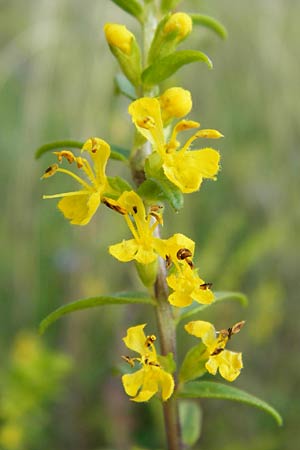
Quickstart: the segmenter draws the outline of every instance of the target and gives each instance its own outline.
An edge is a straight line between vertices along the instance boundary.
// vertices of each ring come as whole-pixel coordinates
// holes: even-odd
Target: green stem
[[[166,283],[166,272],[165,263],[161,258],[159,261],[158,272],[155,287],[155,296],[157,300],[156,314],[161,345],[161,351],[162,355],[166,355],[171,352],[174,356],[174,360],[176,361],[176,332],[175,323],[172,311],[172,307],[168,301],[168,287]],[[163,403],[163,408],[166,434],[168,450],[182,450],[180,423],[179,420],[178,403],[175,395],[173,395],[168,401]],[[177,380],[175,378],[175,384],[177,384]]]

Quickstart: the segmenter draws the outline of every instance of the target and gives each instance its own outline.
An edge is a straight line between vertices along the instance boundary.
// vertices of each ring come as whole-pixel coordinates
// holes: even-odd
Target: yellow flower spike
[[[186,264],[181,267],[181,269],[175,273],[173,273],[167,277],[168,286],[175,291],[169,295],[168,300],[172,305],[179,307],[184,307],[190,305],[194,300],[201,304],[210,304],[215,299],[212,292],[207,285],[198,275],[196,269],[194,269],[187,264]],[[202,287],[206,285],[206,289]]]
[[[81,185],[82,189],[77,191],[43,196],[44,199],[57,198],[62,198],[58,203],[58,207],[63,214],[72,224],[79,225],[86,225],[91,219],[100,205],[103,193],[111,191],[105,173],[106,164],[110,155],[110,147],[104,140],[97,138],[91,138],[86,141],[81,151],[81,153],[88,152],[93,163],[91,167],[89,160],[81,156],[76,158],[70,151],[55,152],[60,162],[65,157],[70,164],[76,162],[78,169],[82,171],[87,179],[87,181],[73,172],[60,167],[56,163],[48,168],[42,178],[47,178],[59,172],[67,175],[73,178]]]
[[[192,30],[192,21],[191,17],[187,14],[185,13],[179,12],[171,15],[164,27],[164,32],[165,34],[169,34],[173,32],[177,32],[177,42],[179,42],[186,38],[191,32]]]
[[[169,122],[172,118],[180,118],[185,116],[191,111],[192,107],[192,101],[190,92],[179,87],[174,87],[166,90],[158,99],[160,104],[163,123],[165,124]]]
[[[232,382],[238,377],[243,366],[242,358],[242,354],[230,351],[225,349],[227,343],[232,334],[229,333],[234,327],[227,329],[228,333],[223,333],[224,330],[217,332],[211,323],[203,321],[193,321],[185,324],[185,330],[190,334],[202,339],[202,341],[207,348],[207,361],[205,366],[208,372],[214,375],[219,371],[221,376],[228,381]],[[239,324],[244,324],[244,322],[240,322]]]
[[[142,402],[147,401],[160,390],[161,392],[162,400],[165,401],[172,395],[174,388],[174,381],[172,375],[164,370],[160,365],[158,361],[156,351],[153,342],[156,340],[155,335],[146,336],[144,330],[145,324],[132,327],[127,330],[127,334],[123,340],[127,347],[140,355],[140,357],[133,358],[143,367],[137,371],[130,374],[126,374],[122,376],[122,381],[125,392],[132,398],[130,399],[136,402]]]
[[[104,27],[105,36],[107,41],[110,46],[117,48],[127,55],[129,55],[131,51],[131,46],[133,38],[134,40],[134,35],[123,25],[111,23],[107,23]]]
[[[120,261],[125,262],[135,260],[139,263],[144,264],[150,264],[157,259],[156,246],[157,238],[153,237],[153,232],[158,224],[156,220],[153,224],[153,220],[150,214],[146,215],[145,207],[141,198],[133,191],[127,191],[122,194],[118,200],[119,206],[128,212],[124,216],[125,220],[134,238],[129,240],[124,240],[120,243],[110,246],[109,249],[110,254]]]
[[[180,121],[174,128],[169,142],[165,142],[163,128],[163,123],[160,104],[157,99],[144,97],[135,101],[129,106],[129,112],[132,116],[132,120],[138,130],[145,138],[151,142],[154,151],[160,155],[162,168],[166,177],[184,193],[192,193],[199,189],[204,178],[215,179],[219,169],[220,156],[218,152],[211,148],[190,151],[189,147],[192,142],[199,137],[211,137],[215,138],[223,136],[217,130],[202,130],[203,134],[201,136],[201,130],[196,133],[178,150],[179,144],[176,139],[178,132],[199,126],[199,122],[189,121]]]

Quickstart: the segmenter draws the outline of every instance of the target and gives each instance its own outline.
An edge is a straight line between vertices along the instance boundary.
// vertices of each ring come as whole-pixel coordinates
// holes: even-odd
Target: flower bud
[[[191,17],[187,14],[185,13],[179,12],[171,15],[164,27],[164,32],[167,34],[174,32],[176,33],[177,37],[177,42],[179,42],[185,38],[191,33],[192,29],[192,21]]]
[[[134,36],[124,25],[108,23],[104,27],[105,36],[111,51],[116,58],[124,74],[131,83],[136,87],[140,84],[141,64],[141,60],[140,49]]]
[[[191,111],[192,107],[192,101],[190,92],[179,87],[172,87],[174,88],[167,89],[158,99],[160,103],[162,115],[163,122],[165,124],[174,118],[180,118],[185,116]]]
[[[127,55],[129,55],[131,51],[131,46],[133,38],[134,40],[134,35],[128,30],[127,30],[126,26],[118,24],[107,23],[104,27],[105,36],[107,41],[110,46],[115,47]]]
[[[158,25],[149,51],[148,60],[149,64],[151,64],[159,59],[163,58],[175,51],[178,44],[190,34],[192,30],[192,19],[187,13],[180,13],[169,14],[162,19]]]

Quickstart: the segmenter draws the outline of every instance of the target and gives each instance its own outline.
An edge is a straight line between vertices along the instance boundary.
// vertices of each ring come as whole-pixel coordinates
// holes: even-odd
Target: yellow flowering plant
[[[281,424],[281,419],[276,410],[266,403],[232,386],[214,381],[213,376],[219,376],[231,383],[239,376],[243,366],[241,353],[236,353],[226,348],[231,338],[239,332],[245,321],[216,332],[214,325],[202,320],[186,321],[211,305],[232,298],[243,301],[245,297],[237,293],[213,292],[211,283],[202,279],[194,263],[195,241],[179,232],[167,238],[162,238],[164,206],[168,204],[176,211],[182,208],[185,194],[198,192],[205,180],[216,180],[220,169],[220,152],[206,143],[223,137],[222,133],[212,128],[200,128],[200,123],[185,117],[192,111],[192,92],[175,85],[163,90],[161,82],[167,82],[183,65],[201,61],[212,67],[209,57],[196,49],[178,50],[178,45],[192,33],[194,25],[206,25],[223,37],[227,34],[223,26],[215,19],[200,15],[174,11],[177,1],[166,0],[162,2],[130,0],[112,0],[122,9],[136,18],[141,28],[143,46],[139,44],[137,37],[122,24],[108,23],[103,30],[110,50],[118,62],[121,72],[116,78],[117,90],[129,99],[128,112],[132,120],[135,137],[131,150],[122,149],[97,137],[89,137],[85,142],[63,141],[44,145],[37,152],[37,157],[53,149],[56,160],[41,176],[44,181],[60,172],[67,175],[80,186],[79,190],[43,196],[44,199],[58,199],[58,209],[71,224],[85,226],[91,221],[102,203],[110,210],[116,221],[124,219],[131,235],[124,235],[123,241],[109,246],[108,253],[122,263],[134,261],[137,272],[146,290],[142,293],[133,293],[102,295],[76,301],[58,308],[41,322],[42,332],[53,322],[63,315],[76,310],[106,305],[135,304],[149,304],[154,308],[157,319],[156,334],[145,335],[146,323],[130,325],[123,340],[125,345],[120,374],[125,393],[135,402],[148,402],[155,396],[161,401],[164,412],[167,446],[168,450],[179,450],[193,445],[198,440],[187,440],[180,412],[182,398],[226,398],[250,404],[268,412]],[[201,340],[189,349],[182,361],[178,361],[176,330],[183,323],[187,341],[191,335]],[[121,178],[108,176],[110,159],[129,163],[132,179],[131,185]],[[192,145],[197,139],[204,139],[204,147],[193,149]],[[182,144],[178,139],[184,132],[188,133]],[[77,157],[74,149],[82,149]],[[189,405],[194,412],[194,405],[192,401]],[[133,352],[133,356],[127,354],[128,349]]]

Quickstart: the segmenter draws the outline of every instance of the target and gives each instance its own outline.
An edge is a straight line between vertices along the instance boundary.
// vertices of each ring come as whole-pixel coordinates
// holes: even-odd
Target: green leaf
[[[178,393],[179,397],[188,398],[213,398],[226,399],[248,404],[263,410],[271,415],[280,427],[282,424],[282,418],[278,412],[270,405],[264,401],[244,391],[234,387],[220,383],[207,381],[196,381],[185,384]]]
[[[220,37],[223,39],[226,39],[228,34],[226,28],[217,20],[209,16],[201,14],[189,14],[192,19],[194,25],[201,25],[210,29],[216,33]]]
[[[136,0],[111,0],[122,9],[131,15],[135,17],[141,22],[142,22],[143,13],[143,9],[140,3]]]
[[[45,144],[38,148],[35,153],[35,157],[36,159],[40,158],[43,154],[53,150],[57,150],[61,148],[77,148],[81,149],[84,144],[85,143],[73,140],[65,140],[61,141],[57,141]]]
[[[132,189],[131,185],[125,180],[121,177],[115,176],[117,177],[107,177],[109,184],[113,190],[114,189],[118,195],[118,196],[122,194],[125,191],[131,191]]]
[[[85,143],[80,141],[70,140],[64,140],[62,141],[57,141],[45,144],[38,148],[35,153],[35,158],[38,159],[44,154],[50,151],[68,148],[76,148],[81,149]],[[111,145],[111,153],[110,158],[123,161],[128,160],[130,155],[130,150],[126,149],[120,147],[115,145]]]
[[[137,191],[140,196],[150,201],[168,201],[169,203],[176,212],[183,208],[183,196],[180,190],[170,182],[166,179],[160,178],[158,179],[154,178],[150,178],[141,184]]]
[[[39,330],[41,334],[54,322],[61,317],[72,312],[85,309],[92,308],[99,306],[110,305],[137,304],[146,304],[155,305],[155,303],[147,294],[134,292],[126,292],[124,293],[119,293],[109,296],[103,296],[87,298],[78,300],[67,304],[60,307],[48,315],[40,324]]]
[[[115,76],[115,80],[117,91],[121,93],[128,98],[132,100],[133,100],[137,99],[135,89],[131,82],[123,75],[123,74],[119,73]]]
[[[213,292],[215,298],[214,302],[210,304],[200,305],[194,302],[193,304],[187,307],[181,309],[181,313],[177,320],[177,324],[183,320],[188,318],[201,312],[207,308],[216,304],[217,303],[227,300],[235,300],[241,303],[242,306],[246,307],[248,303],[247,297],[242,293],[238,292],[224,291]]]
[[[199,438],[201,433],[202,419],[202,412],[200,406],[196,403],[188,400],[184,400],[179,403],[179,415],[180,423],[182,431],[182,437],[183,443],[187,446],[191,447],[196,443]]]
[[[199,344],[191,348],[187,353],[184,359],[180,369],[179,378],[180,382],[186,382],[192,380],[201,376],[208,372],[205,366],[208,358],[207,355],[207,348],[201,341]]]
[[[208,56],[203,53],[199,51],[193,50],[182,50],[174,52],[167,56],[158,60],[151,65],[143,71],[142,76],[142,81],[146,86],[150,86],[158,84],[168,78],[175,73],[178,69],[187,64],[200,61],[206,63],[210,69],[212,67],[212,63]]]
[[[157,355],[158,361],[163,369],[170,373],[174,373],[176,370],[176,361],[175,363],[173,352],[172,354],[171,352],[166,355]]]

